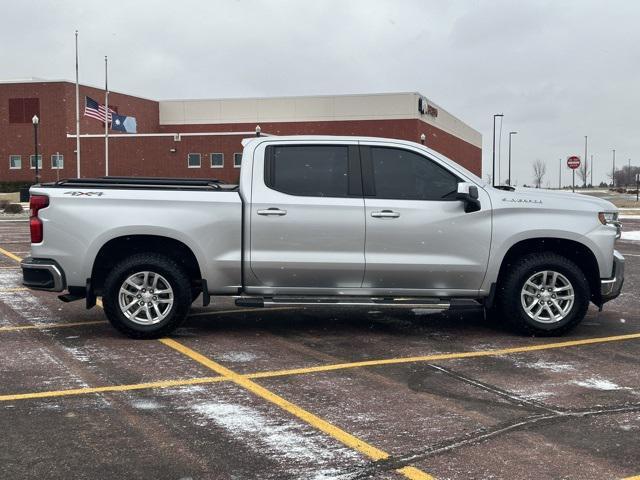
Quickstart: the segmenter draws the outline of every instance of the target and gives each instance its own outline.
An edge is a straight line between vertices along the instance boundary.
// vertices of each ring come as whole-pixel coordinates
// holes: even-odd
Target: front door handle
[[[257,214],[259,215],[268,216],[283,216],[287,214],[287,211],[285,210],[280,209],[276,207],[270,207],[272,208],[257,210]]]
[[[390,210],[383,210],[381,211],[375,211],[371,213],[371,216],[375,218],[396,218],[400,217],[400,213]]]

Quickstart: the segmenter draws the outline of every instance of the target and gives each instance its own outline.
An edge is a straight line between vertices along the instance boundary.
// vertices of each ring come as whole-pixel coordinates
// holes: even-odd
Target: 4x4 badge
[[[69,192],[64,192],[65,195],[80,196],[90,196],[88,197],[97,196],[102,196],[104,192],[92,192],[72,191],[67,191]]]

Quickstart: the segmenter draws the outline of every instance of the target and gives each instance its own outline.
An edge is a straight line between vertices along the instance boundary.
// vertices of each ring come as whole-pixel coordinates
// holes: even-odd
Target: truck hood
[[[491,187],[485,188],[491,196],[495,207],[503,207],[508,206],[512,208],[518,206],[525,208],[536,206],[566,210],[578,210],[599,212],[606,211],[618,212],[617,207],[609,201],[596,197],[563,191],[556,191],[541,189],[518,187],[513,191],[507,191],[498,189]]]

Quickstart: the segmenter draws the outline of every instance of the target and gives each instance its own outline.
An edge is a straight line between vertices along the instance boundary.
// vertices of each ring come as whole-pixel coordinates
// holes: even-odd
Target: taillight
[[[30,198],[30,225],[31,243],[41,243],[43,240],[43,223],[38,217],[39,210],[45,208],[49,205],[49,197],[42,195],[32,195]]]

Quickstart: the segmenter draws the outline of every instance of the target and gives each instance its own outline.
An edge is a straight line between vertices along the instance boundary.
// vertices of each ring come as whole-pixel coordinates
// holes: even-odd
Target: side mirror
[[[459,182],[457,189],[457,199],[463,201],[464,205],[464,209],[465,213],[469,213],[481,210],[481,205],[479,199],[478,201],[479,195],[478,188],[477,186],[467,182]]]

